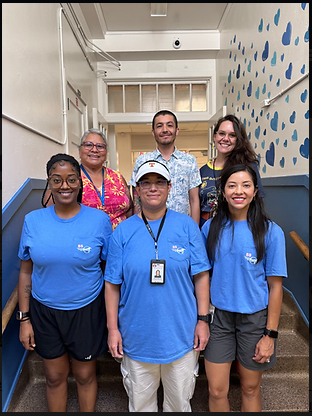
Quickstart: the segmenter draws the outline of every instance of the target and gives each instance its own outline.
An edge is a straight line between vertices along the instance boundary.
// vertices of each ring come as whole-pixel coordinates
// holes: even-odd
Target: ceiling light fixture
[[[167,3],[151,3],[151,17],[167,16]]]

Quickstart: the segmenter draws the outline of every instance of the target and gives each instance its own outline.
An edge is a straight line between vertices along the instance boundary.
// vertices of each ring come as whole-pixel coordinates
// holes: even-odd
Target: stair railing
[[[15,309],[18,303],[18,284],[17,284],[13,291],[4,308],[2,312],[2,334],[3,334],[9,321],[10,320]]]
[[[309,261],[309,249],[308,247],[303,241],[300,237],[295,231],[291,231],[289,234],[289,235],[301,252],[307,261]]]

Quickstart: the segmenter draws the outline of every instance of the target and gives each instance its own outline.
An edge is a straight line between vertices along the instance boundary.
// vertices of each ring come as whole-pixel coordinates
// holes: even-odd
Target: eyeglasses
[[[152,185],[155,185],[156,189],[164,189],[168,183],[167,180],[159,180],[155,182],[145,181],[143,181],[139,182],[140,187],[145,190],[147,190],[151,189]]]
[[[79,187],[80,183],[80,178],[76,176],[71,176],[64,179],[58,176],[52,176],[48,178],[48,181],[51,187],[51,188],[56,189],[60,188],[63,184],[65,180],[67,184],[70,188],[76,189],[75,188]]]
[[[100,143],[96,143],[96,144],[92,142],[85,142],[81,145],[87,150],[93,150],[94,146],[95,146],[98,151],[102,151],[106,150],[106,144]]]
[[[216,133],[220,136],[219,137],[223,138],[227,137],[225,136],[228,135],[228,138],[231,139],[235,139],[237,137],[235,133],[231,133],[227,134],[227,133],[223,131],[219,131]]]

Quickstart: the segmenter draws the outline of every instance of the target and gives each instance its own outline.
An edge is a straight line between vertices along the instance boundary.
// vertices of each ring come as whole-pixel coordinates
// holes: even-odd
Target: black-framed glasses
[[[167,180],[159,180],[155,182],[145,181],[140,181],[139,184],[141,188],[147,190],[151,189],[152,185],[156,185],[154,186],[158,189],[164,189],[167,185],[168,184]]]
[[[48,181],[51,187],[51,188],[56,189],[60,188],[63,184],[65,180],[66,182],[69,187],[74,189],[79,187],[80,183],[80,178],[74,175],[72,176],[70,176],[65,179],[62,178],[62,177],[54,175],[52,175],[52,176],[48,178]]]
[[[94,147],[95,146],[98,151],[102,151],[106,150],[106,144],[102,143],[96,143],[96,144],[92,142],[83,142],[82,145],[86,150],[92,150]]]

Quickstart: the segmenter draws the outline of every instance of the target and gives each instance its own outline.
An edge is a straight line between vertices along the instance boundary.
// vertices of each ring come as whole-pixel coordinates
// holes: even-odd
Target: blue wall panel
[[[288,234],[294,230],[309,248],[309,177],[305,175],[300,175],[291,177],[263,178],[262,181],[266,195],[265,200],[265,204],[270,217],[283,229],[286,239],[286,250],[288,273],[288,278],[284,279],[283,286],[290,292],[307,324],[309,323],[309,264]]]
[[[41,208],[41,197],[46,181],[37,179],[28,179],[20,190],[14,196],[3,209],[2,214],[2,310],[17,284],[20,266],[20,261],[17,255],[21,232],[25,215],[30,211]],[[2,412],[6,411],[12,395],[23,363],[27,353],[19,340],[19,324],[15,318],[16,308],[2,336]]]

